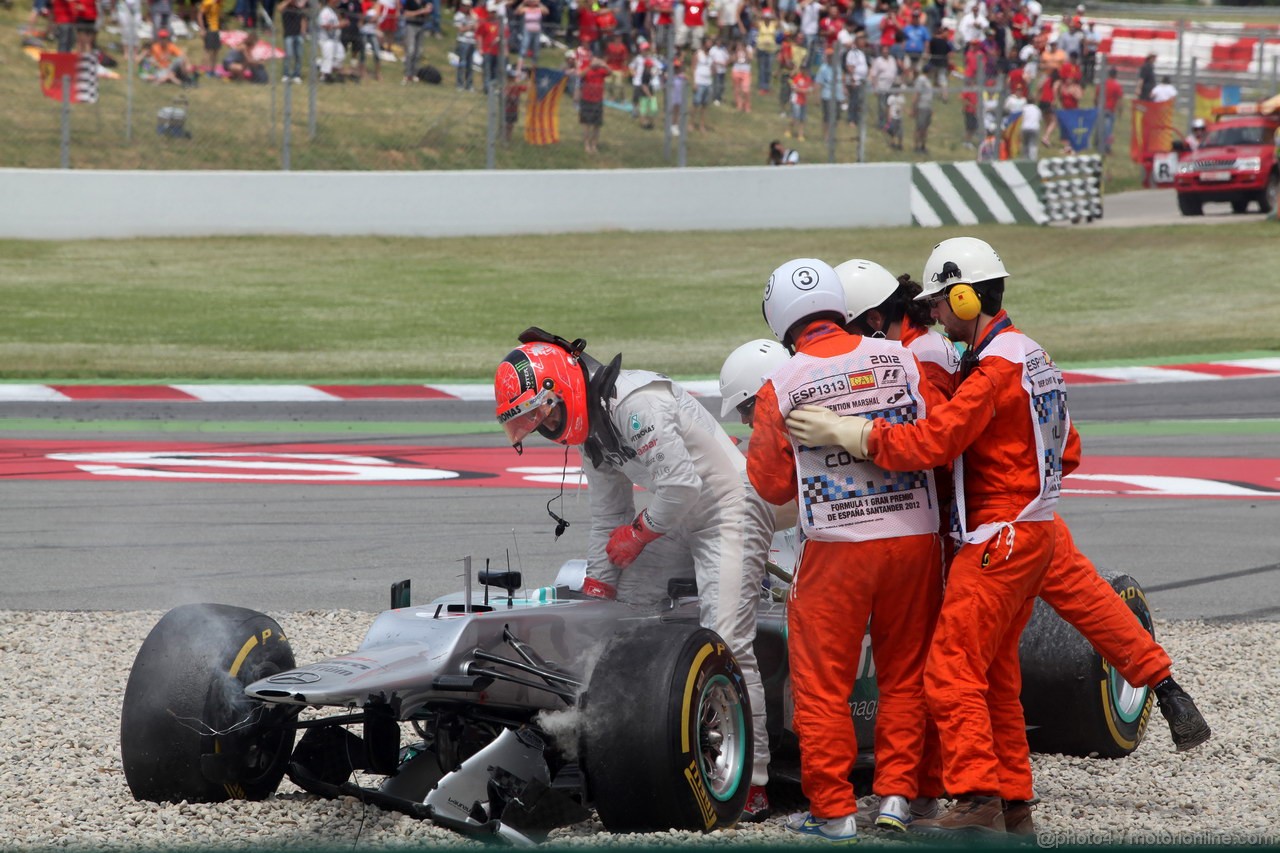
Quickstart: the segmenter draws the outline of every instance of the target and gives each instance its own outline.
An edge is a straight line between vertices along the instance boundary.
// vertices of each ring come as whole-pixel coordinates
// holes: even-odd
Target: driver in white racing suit
[[[517,451],[523,439],[535,430],[556,442],[580,448],[592,507],[585,592],[605,598],[652,599],[667,579],[660,572],[631,573],[627,571],[650,543],[688,544],[700,599],[700,623],[725,639],[742,669],[753,716],[754,769],[743,819],[758,820],[768,815],[767,783],[769,755],[764,692],[753,647],[762,579],[773,527],[773,509],[757,495],[746,478],[746,460],[710,412],[678,384],[660,373],[620,369],[620,355],[606,367],[583,352],[585,341],[569,342],[533,328],[520,336],[523,344],[500,363],[495,378],[496,415]],[[636,513],[635,488],[638,484],[650,494],[647,506]]]

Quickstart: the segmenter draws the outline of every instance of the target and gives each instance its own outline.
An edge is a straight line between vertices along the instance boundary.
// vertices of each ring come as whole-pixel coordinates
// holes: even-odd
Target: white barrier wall
[[[370,235],[435,237],[606,231],[838,228],[910,225],[911,166],[906,163],[767,167],[553,171],[335,172],[143,172],[0,169],[0,238],[62,239],[246,235]]]

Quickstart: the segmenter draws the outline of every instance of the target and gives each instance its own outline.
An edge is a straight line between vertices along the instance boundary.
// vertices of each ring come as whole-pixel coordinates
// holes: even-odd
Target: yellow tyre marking
[[[258,645],[258,639],[257,635],[252,635],[244,644],[235,658],[229,670],[229,675],[234,678],[238,676],[240,668],[249,654]]]
[[[689,732],[689,719],[691,699],[697,674],[702,663],[713,651],[712,643],[706,643],[698,653],[692,663],[686,681],[682,704],[681,747],[683,753],[690,753]]]

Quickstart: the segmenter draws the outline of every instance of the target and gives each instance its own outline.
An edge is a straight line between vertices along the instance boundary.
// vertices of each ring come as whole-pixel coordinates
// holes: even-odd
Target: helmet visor
[[[562,403],[561,395],[546,388],[531,397],[499,414],[497,418],[512,445],[517,446],[530,434],[545,424],[549,427],[558,427],[553,416]]]

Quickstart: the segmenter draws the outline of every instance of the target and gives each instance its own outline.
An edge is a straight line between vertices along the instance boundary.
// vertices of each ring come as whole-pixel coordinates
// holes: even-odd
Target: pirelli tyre
[[[1023,685],[1021,694],[1031,751],[1087,757],[1119,758],[1130,754],[1141,742],[1154,705],[1154,693],[1144,686],[1131,686],[1074,628],[1059,617],[1043,600],[1037,600],[1034,613],[1020,640],[1020,653]],[[1154,636],[1151,615],[1140,584],[1127,574],[1103,574],[1147,631]]]
[[[121,717],[121,753],[126,780],[135,799],[162,802],[217,802],[232,799],[261,800],[275,791],[285,771],[296,733],[296,709],[262,703],[244,696],[243,687],[249,683],[296,666],[292,650],[278,622],[256,611],[218,604],[192,604],[172,609],[154,626],[135,658],[125,691]]]
[[[678,829],[709,831],[732,825],[740,818],[750,784],[752,769],[751,712],[741,669],[718,634],[695,625],[664,623],[616,636],[604,649],[579,704],[581,710],[580,759],[589,795],[604,826],[612,832],[645,832]]]

